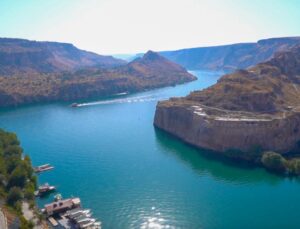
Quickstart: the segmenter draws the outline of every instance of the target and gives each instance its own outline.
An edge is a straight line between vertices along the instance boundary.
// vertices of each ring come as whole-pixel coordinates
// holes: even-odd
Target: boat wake
[[[84,103],[80,103],[76,105],[77,107],[92,106],[99,105],[114,104],[131,103],[146,102],[162,100],[167,99],[166,97],[162,97],[150,95],[145,95],[147,96],[140,96],[128,98],[114,99],[109,100],[99,101]]]

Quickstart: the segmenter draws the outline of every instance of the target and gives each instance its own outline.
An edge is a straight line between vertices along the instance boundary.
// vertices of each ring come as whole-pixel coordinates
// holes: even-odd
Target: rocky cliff
[[[86,68],[72,72],[63,72],[47,74],[24,74],[7,77],[0,77],[0,107],[34,103],[38,102],[59,101],[73,101],[79,99],[112,95],[117,93],[126,92],[130,93],[155,88],[174,85],[195,80],[196,77],[188,73],[185,69],[178,65],[151,51],[149,51],[141,58],[135,60],[129,64],[111,68],[101,68],[97,67],[91,68]]]
[[[271,59],[276,52],[284,50],[293,46],[300,43],[300,37],[287,37],[285,38],[273,38],[269,39],[261,40],[256,43],[245,43],[208,47],[202,47],[196,48],[184,49],[173,51],[168,51],[160,52],[161,55],[169,59],[174,62],[179,64],[190,70],[204,69],[217,70],[225,70],[232,71],[236,69],[240,69],[249,67],[257,64],[264,61]]]
[[[159,102],[156,110],[154,122],[155,126],[166,131],[195,146],[209,149],[220,152],[254,152],[258,147],[261,151],[273,150],[282,153],[299,150],[300,129],[300,45],[289,51],[279,53],[271,60],[257,65],[246,70],[240,70],[222,77],[218,83],[207,89],[193,92],[185,98],[174,98],[167,101]],[[250,154],[236,153],[235,157],[250,157]]]

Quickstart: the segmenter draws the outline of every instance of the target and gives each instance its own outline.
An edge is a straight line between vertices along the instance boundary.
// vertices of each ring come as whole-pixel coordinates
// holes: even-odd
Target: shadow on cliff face
[[[291,178],[284,178],[281,176],[274,174],[268,172],[264,169],[245,162],[239,161],[235,161],[228,158],[223,157],[216,153],[208,150],[202,149],[198,149],[192,146],[182,142],[175,137],[165,132],[155,128],[155,133],[158,145],[165,153],[174,157],[185,164],[200,176],[209,175],[213,176],[217,180],[237,184],[245,184],[252,183],[265,182],[274,185],[281,182],[285,179],[293,179]],[[296,181],[300,183],[300,179],[295,179]]]

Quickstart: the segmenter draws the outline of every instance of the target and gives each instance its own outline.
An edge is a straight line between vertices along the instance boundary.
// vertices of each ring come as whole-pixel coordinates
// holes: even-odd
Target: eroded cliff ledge
[[[277,54],[273,59],[269,61],[248,69],[236,71],[235,73],[223,76],[215,85],[205,90],[193,92],[185,98],[171,98],[170,100],[159,102],[156,110],[154,123],[156,127],[166,131],[195,146],[210,149],[219,152],[226,152],[232,150],[236,150],[244,152],[251,152],[255,148],[259,148],[261,152],[271,150],[283,154],[293,151],[298,151],[300,136],[300,47],[298,46],[289,51]],[[242,154],[234,156],[246,158],[251,154]]]
[[[240,150],[244,152],[248,152],[253,150],[258,147],[265,151],[272,150],[282,153],[288,152],[292,150],[297,150],[298,142],[300,139],[300,110],[297,108],[291,111],[277,113],[273,115],[269,114],[250,113],[240,112],[234,112],[226,110],[220,110],[212,107],[208,107],[191,101],[183,101],[179,99],[173,99],[170,101],[158,103],[154,122],[156,126],[174,135],[187,142],[196,146],[213,150],[219,152],[225,152],[229,150]]]

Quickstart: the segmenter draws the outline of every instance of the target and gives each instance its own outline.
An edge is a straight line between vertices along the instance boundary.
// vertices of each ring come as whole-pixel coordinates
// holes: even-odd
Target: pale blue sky
[[[300,0],[173,0],[42,0],[0,0],[0,37],[7,37],[28,38],[26,39],[56,41],[73,43],[80,48],[104,54],[129,53],[141,52],[151,49],[156,51],[177,49],[190,47],[207,46],[243,42],[252,42],[263,38],[287,36],[300,36]]]

